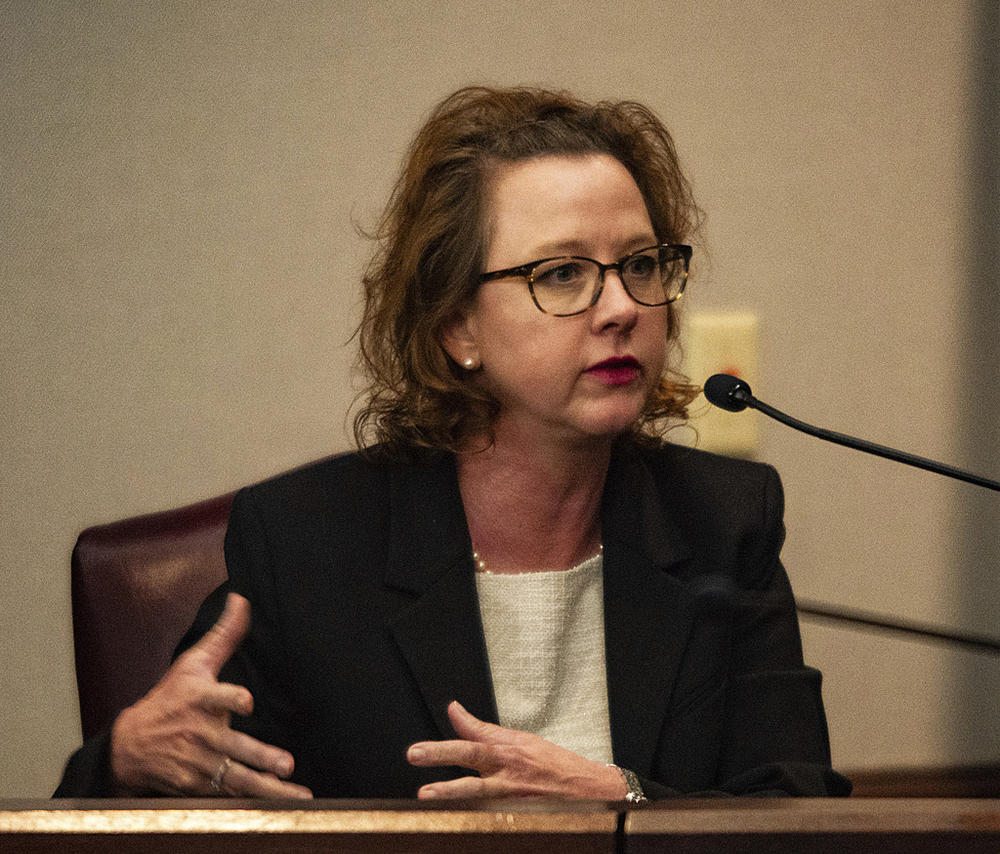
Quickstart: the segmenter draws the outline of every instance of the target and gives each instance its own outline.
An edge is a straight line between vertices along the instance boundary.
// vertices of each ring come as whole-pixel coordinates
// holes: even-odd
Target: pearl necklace
[[[476,550],[473,549],[472,556],[475,566],[476,572],[489,572],[486,562]],[[588,558],[571,568],[572,569],[592,559],[598,555],[603,554],[603,543],[598,546],[598,552],[590,558]]]

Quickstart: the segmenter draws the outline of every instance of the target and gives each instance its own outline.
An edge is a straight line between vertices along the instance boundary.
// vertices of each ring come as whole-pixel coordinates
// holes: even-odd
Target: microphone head
[[[704,393],[709,402],[716,406],[731,412],[738,412],[744,410],[753,403],[754,399],[749,385],[739,378],[728,374],[715,374],[704,383]]]

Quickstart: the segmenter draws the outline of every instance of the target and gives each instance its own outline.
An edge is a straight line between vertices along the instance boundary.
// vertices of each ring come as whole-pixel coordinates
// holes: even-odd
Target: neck
[[[596,554],[601,544],[600,507],[610,456],[611,440],[604,438],[572,445],[561,443],[545,448],[536,442],[515,440],[498,434],[494,443],[483,450],[471,450],[457,457],[459,484],[473,546],[491,572],[522,572],[567,569]],[[483,445],[470,444],[472,449]]]

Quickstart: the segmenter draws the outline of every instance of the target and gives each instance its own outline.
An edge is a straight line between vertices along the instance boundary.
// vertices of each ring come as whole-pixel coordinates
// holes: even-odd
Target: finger
[[[204,665],[209,669],[213,676],[217,676],[222,667],[234,653],[245,636],[250,627],[250,604],[245,598],[235,593],[230,593],[227,597],[225,609],[211,629],[191,648],[190,652],[198,656]]]
[[[219,751],[253,770],[269,773],[279,778],[289,778],[293,772],[295,766],[293,754],[278,747],[264,743],[244,733],[227,729],[216,746]]]
[[[212,683],[206,686],[198,702],[201,707],[211,713],[234,713],[246,717],[252,713],[254,704],[253,697],[250,691],[243,686],[227,683]]]
[[[418,790],[417,795],[418,799],[444,799],[467,798],[479,798],[489,796],[494,793],[488,791],[487,781],[480,777],[465,777],[447,781],[443,781],[425,785]]]
[[[407,760],[413,765],[419,767],[459,766],[483,773],[491,773],[501,766],[492,747],[475,742],[460,740],[434,742],[420,742],[413,745],[407,750]]]
[[[417,793],[418,799],[456,799],[546,796],[553,796],[552,792],[527,783],[510,780],[502,780],[495,777],[475,777],[469,776],[428,784],[420,788]]]
[[[279,779],[272,774],[255,771],[237,762],[232,762],[220,785],[223,792],[228,796],[239,797],[282,798],[309,799],[313,797],[312,792],[304,786]]]

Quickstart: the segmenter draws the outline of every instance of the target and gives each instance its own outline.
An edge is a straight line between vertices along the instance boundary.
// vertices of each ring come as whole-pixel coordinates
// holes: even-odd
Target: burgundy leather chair
[[[109,726],[120,711],[146,693],[167,670],[175,647],[191,623],[202,600],[226,577],[223,542],[233,497],[232,493],[185,507],[89,528],[80,534],[72,555],[72,602],[76,670],[83,735],[86,740]]]

